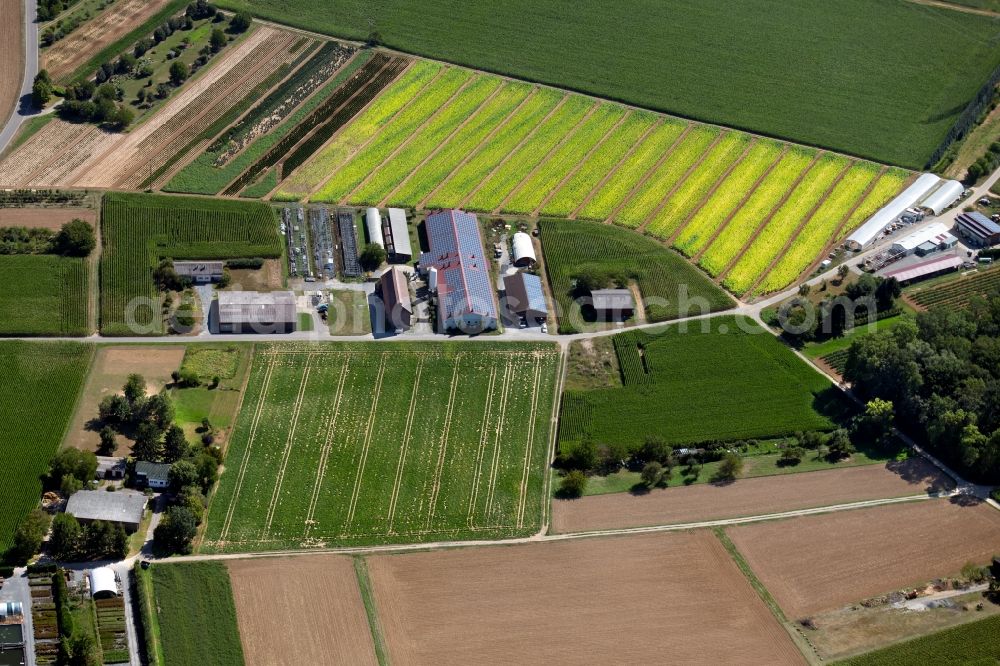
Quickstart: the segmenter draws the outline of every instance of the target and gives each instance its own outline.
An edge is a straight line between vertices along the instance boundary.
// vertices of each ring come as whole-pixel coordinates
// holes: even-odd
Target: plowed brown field
[[[542,663],[547,664],[611,663],[760,664],[803,664],[802,656],[710,531],[687,532],[380,556],[367,561],[391,663],[398,664]]]
[[[19,0],[0,0],[0,16],[3,20],[0,24],[0,128],[6,123],[15,106],[21,86],[24,62],[23,9],[24,3]]]
[[[912,495],[953,487],[950,481],[927,462],[916,458],[903,462],[745,479],[723,486],[704,484],[653,491],[645,495],[621,493],[585,497],[573,500],[553,500],[552,530],[559,533],[683,523],[766,514],[852,502]]]
[[[96,211],[88,208],[0,208],[0,227],[8,227],[17,226],[31,228],[42,228],[57,230],[64,224],[74,219],[82,219],[94,225],[96,224]]]
[[[1000,512],[985,504],[964,506],[958,501],[937,499],[874,508],[839,512],[728,528],[727,532],[755,573],[790,618],[801,619],[818,612],[835,609],[873,596],[924,583],[934,578],[956,574],[969,561],[985,564],[994,553],[1000,552]]]
[[[46,69],[54,80],[58,81],[71,74],[75,68],[143,23],[163,8],[170,0],[121,0],[99,14],[92,20],[76,29],[68,36],[42,52],[42,67]]]
[[[228,563],[237,610],[239,626],[246,662],[250,666],[298,666],[304,664],[377,664],[371,634],[351,558],[326,555],[275,559],[237,560]]]

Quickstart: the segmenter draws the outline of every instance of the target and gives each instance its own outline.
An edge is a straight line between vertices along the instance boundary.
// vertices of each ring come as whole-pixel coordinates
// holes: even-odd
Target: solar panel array
[[[358,247],[353,213],[349,212],[338,211],[337,216],[340,234],[344,268],[342,273],[347,277],[359,277],[363,274],[358,256]]]
[[[525,289],[528,299],[530,309],[537,312],[548,312],[542,285],[541,280],[537,275],[524,272],[523,277]]]
[[[493,318],[497,317],[488,263],[485,257],[477,218],[473,215],[459,210],[439,212],[428,216],[425,224],[431,251],[421,260],[424,267],[436,266],[440,270],[439,279],[446,284],[444,303],[446,318],[454,318],[470,312]]]

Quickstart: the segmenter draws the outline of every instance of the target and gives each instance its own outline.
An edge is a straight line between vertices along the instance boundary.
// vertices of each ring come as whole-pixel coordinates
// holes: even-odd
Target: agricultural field
[[[273,258],[281,256],[281,247],[274,210],[262,203],[183,197],[117,193],[105,195],[101,230],[104,246],[101,258],[101,291],[100,330],[104,335],[124,335],[161,334],[163,330],[159,299],[152,275],[153,268],[162,258],[183,259],[220,259],[264,257]]]
[[[990,664],[1000,660],[1000,649],[995,638],[1000,634],[1000,617],[994,617],[968,623],[856,657],[837,662],[837,666],[899,666],[907,664],[925,663],[940,666],[963,666],[971,664]]]
[[[790,619],[797,620],[909,586],[922,586],[932,579],[956,575],[966,563],[987,564],[992,555],[1000,550],[1000,512],[983,503],[969,504],[957,498],[918,500],[877,507],[793,518],[777,521],[730,527],[726,531],[755,574],[770,592]],[[817,557],[822,558],[824,566],[816,567]]]
[[[14,530],[26,514],[37,505],[41,491],[40,476],[47,468],[50,459],[58,449],[78,397],[92,354],[92,347],[73,343],[43,343],[8,341],[0,343],[0,448],[4,453],[4,462],[0,470],[0,553],[9,547]]]
[[[153,600],[159,639],[157,647],[163,658],[162,663],[171,666],[235,666],[244,664],[244,656],[237,624],[237,616],[229,574],[225,564],[220,562],[195,562],[189,563],[155,564],[150,570]]]
[[[83,259],[44,254],[31,255],[0,255],[0,284],[4,285],[0,293],[0,335],[33,336],[86,336],[89,332],[88,317],[90,296],[88,262]]]
[[[805,664],[786,630],[778,623],[715,536],[707,530],[680,533],[639,535],[483,548],[473,548],[368,557],[367,564],[390,663],[442,663],[644,663],[667,649],[673,663],[728,663],[738,656],[739,663]]]
[[[732,307],[732,301],[726,294],[681,257],[653,240],[610,225],[584,221],[555,221],[543,220],[541,224],[540,236],[549,280],[558,305],[560,333],[571,333],[580,328],[588,328],[595,324],[586,321],[585,314],[575,302],[572,283],[577,276],[589,271],[612,276],[624,273],[628,280],[635,282],[645,303],[645,318],[650,321],[658,321]],[[681,311],[681,298],[686,293],[690,310]]]
[[[1000,268],[991,267],[965,276],[948,279],[929,285],[913,287],[905,292],[906,299],[924,310],[940,308],[955,309],[966,309],[974,297],[987,297],[995,294],[1000,287]]]
[[[793,474],[795,468],[781,468],[767,476],[757,476],[757,458],[747,456],[744,460],[744,478],[726,486],[707,483],[656,490],[643,494],[624,492],[588,496],[570,501],[554,501],[552,509],[552,531],[559,533],[577,532],[699,522],[790,511],[862,501],[935,493],[954,487],[950,480],[929,463],[919,458]]]
[[[23,4],[17,0],[0,0],[0,15],[6,17],[0,30],[0,126],[5,125],[16,104],[20,89],[24,65]]]
[[[368,345],[257,346],[247,390],[230,444],[226,468],[210,507],[201,552],[233,552],[465,538],[480,539],[530,535],[539,529],[544,502],[542,497],[559,354],[555,344],[423,344],[418,347],[400,344]]]
[[[718,317],[710,319],[670,325],[656,330],[621,333],[613,337],[623,379],[623,386],[579,391],[567,390],[563,397],[559,439],[561,449],[588,438],[595,442],[617,441],[629,446],[639,446],[649,433],[657,433],[672,445],[784,436],[799,431],[834,429],[833,423],[817,409],[826,409],[835,400],[831,384],[785,346],[748,319]]]

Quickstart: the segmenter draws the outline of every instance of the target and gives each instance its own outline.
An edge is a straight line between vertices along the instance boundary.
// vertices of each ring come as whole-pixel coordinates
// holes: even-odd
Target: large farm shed
[[[197,284],[202,284],[220,281],[223,276],[224,266],[224,262],[220,261],[175,261],[173,264],[174,270],[179,277],[186,278]]]
[[[956,180],[949,180],[940,182],[937,188],[932,191],[920,201],[919,207],[931,211],[934,215],[939,215],[957,201],[965,190],[965,188],[962,183]]]
[[[382,218],[377,208],[371,207],[366,210],[365,217],[365,222],[367,233],[369,243],[376,244],[384,248],[385,244],[382,232]]]
[[[406,273],[400,268],[394,266],[382,274],[379,279],[381,299],[387,330],[393,331],[410,329],[413,310]]]
[[[420,270],[425,273],[437,268],[438,282],[437,289],[439,330],[457,329],[467,333],[474,333],[496,328],[498,315],[491,280],[489,261],[485,256],[478,221],[475,215],[457,209],[443,211],[429,215],[425,222],[430,251],[421,255]]]
[[[85,490],[76,492],[69,498],[66,508],[66,513],[74,516],[81,524],[99,520],[120,524],[127,532],[132,533],[137,530],[142,520],[147,500],[146,496],[142,493],[127,491],[110,492]]]
[[[943,223],[935,222],[896,241],[892,246],[892,252],[907,254],[915,253],[922,255],[934,250],[954,247],[958,240],[949,232],[948,227]]]
[[[1000,226],[992,220],[981,213],[973,211],[959,215],[956,219],[956,225],[960,233],[969,243],[978,247],[987,247],[1000,243]]]
[[[512,242],[514,265],[518,267],[530,267],[536,264],[537,260],[531,237],[529,234],[522,232],[516,232],[513,237]]]
[[[246,291],[220,292],[214,307],[217,311],[216,319],[219,333],[229,333],[233,334],[252,333],[262,334],[271,333],[290,333],[295,331],[297,326],[297,308],[294,294],[288,291],[265,293]]]
[[[617,288],[615,289],[600,289],[591,291],[591,304],[599,318],[608,321],[625,320],[633,314],[635,307],[633,296],[629,289]]]
[[[388,230],[386,251],[390,260],[397,263],[404,263],[410,261],[413,256],[405,210],[398,208],[388,208]]]
[[[548,316],[548,310],[540,277],[529,273],[519,272],[504,277],[507,307],[514,313],[527,318],[544,321]]]
[[[950,255],[928,260],[902,268],[887,272],[882,276],[886,278],[894,278],[901,284],[906,284],[915,281],[954,271],[963,266],[963,260],[960,256]]]
[[[888,225],[894,221],[909,208],[925,198],[942,180],[934,174],[925,173],[885,206],[878,211],[866,222],[848,237],[844,244],[851,250],[860,250],[869,246],[882,232]]]

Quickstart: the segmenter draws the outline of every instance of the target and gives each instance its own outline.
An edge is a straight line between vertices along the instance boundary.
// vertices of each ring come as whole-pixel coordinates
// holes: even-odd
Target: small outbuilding
[[[591,304],[598,318],[607,321],[622,321],[631,317],[634,313],[635,306],[631,290],[622,288],[593,290],[591,294]]]
[[[135,482],[137,487],[142,488],[148,488],[156,490],[162,490],[168,488],[170,484],[169,475],[171,465],[164,463],[155,463],[144,461],[138,461],[135,465]]]
[[[388,208],[388,235],[386,239],[386,248],[388,259],[394,263],[406,263],[412,260],[413,254],[405,210],[397,208]]]
[[[137,531],[142,521],[147,501],[146,496],[142,493],[131,491],[121,491],[113,492],[90,490],[83,490],[70,495],[65,512],[75,517],[80,523],[87,523],[99,520],[120,524],[129,534]]]
[[[544,321],[548,318],[548,310],[544,294],[543,286],[540,277],[529,273],[520,272],[504,277],[504,282],[507,306],[510,311],[529,320]]]
[[[95,599],[104,599],[118,597],[119,595],[117,580],[114,570],[109,567],[102,567],[91,570],[88,575],[91,596]]]
[[[518,267],[533,267],[537,264],[537,260],[531,236],[523,232],[518,232],[514,234],[512,241],[513,257],[513,264]]]
[[[382,231],[382,219],[378,208],[371,207],[366,210],[365,217],[366,228],[369,242],[380,246],[385,247],[385,243]]]
[[[909,254],[913,253],[923,256],[931,252],[954,247],[957,243],[957,238],[951,234],[945,224],[939,222],[935,222],[919,230],[911,233],[895,242],[892,246],[892,252],[896,254]]]
[[[224,262],[220,261],[174,261],[173,266],[174,270],[178,277],[190,279],[194,284],[203,284],[219,282],[222,279],[224,271]]]
[[[379,279],[382,306],[384,311],[384,319],[389,331],[403,331],[409,329],[412,324],[413,307],[410,296],[407,275],[400,267],[394,266],[383,273]]]
[[[1000,225],[979,212],[961,213],[956,219],[956,225],[959,232],[973,247],[990,247],[1000,242]]]
[[[291,333],[296,330],[298,316],[295,295],[289,291],[263,293],[250,291],[219,292],[217,299],[213,305],[216,315],[218,332],[225,334],[258,334]]]
[[[118,457],[97,456],[97,466],[95,476],[95,480],[118,480],[124,478],[126,467],[126,459]]]

